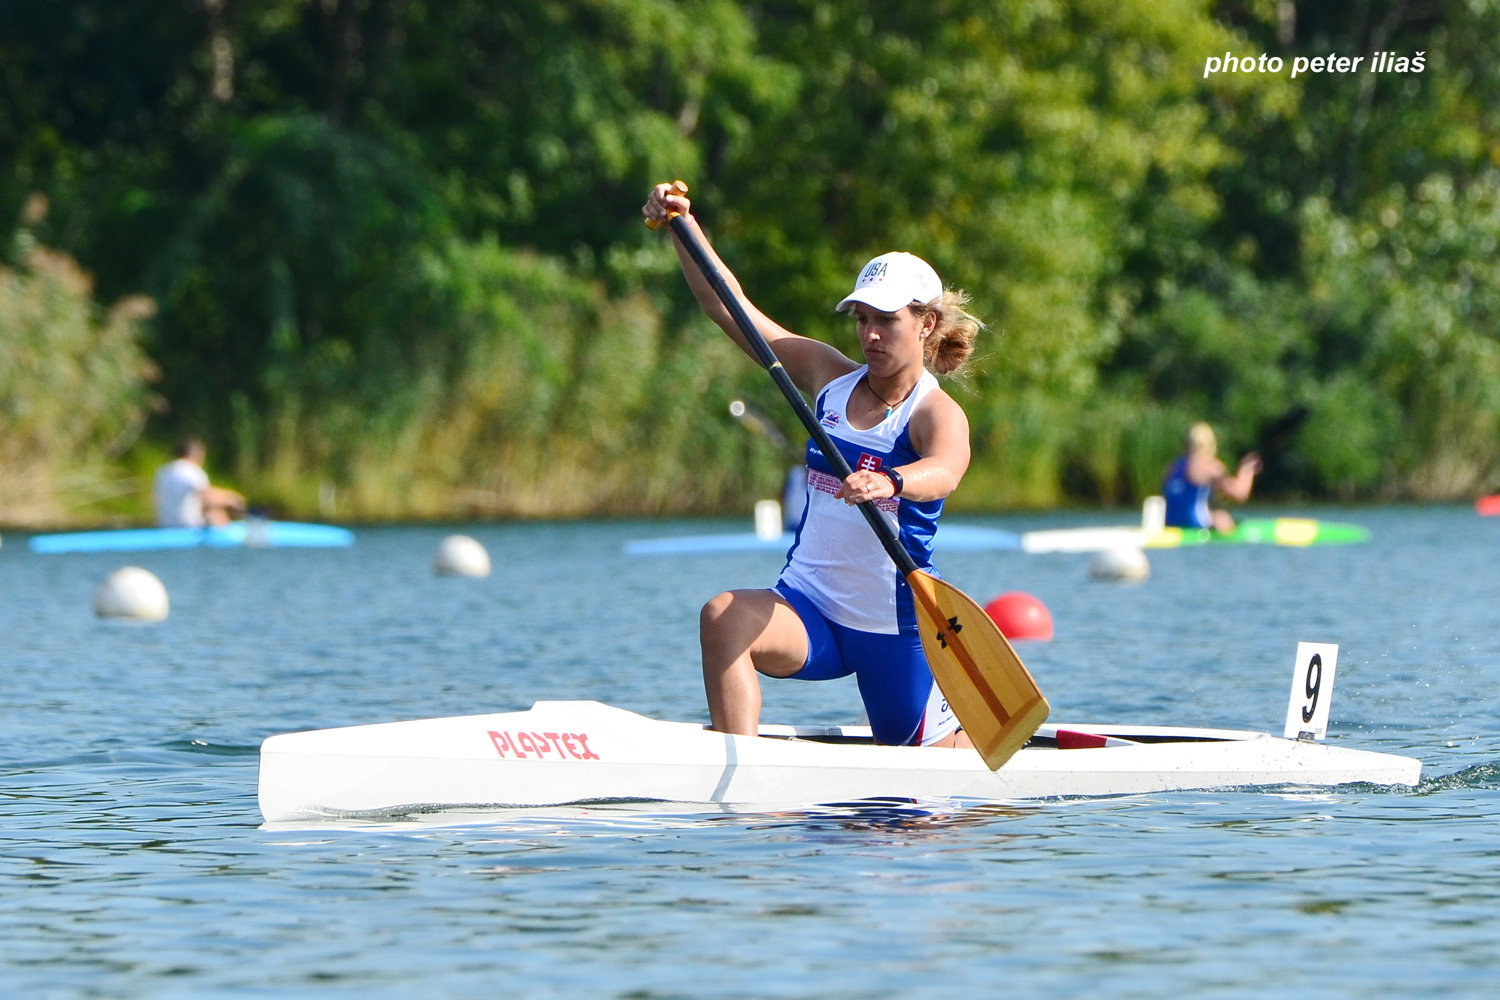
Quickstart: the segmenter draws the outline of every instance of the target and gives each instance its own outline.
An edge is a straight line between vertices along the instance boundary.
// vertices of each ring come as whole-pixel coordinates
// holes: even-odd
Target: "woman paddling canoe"
[[[922,649],[910,588],[887,557],[855,505],[874,500],[920,568],[931,570],[931,542],[945,497],[956,488],[970,461],[968,422],[960,406],[938,386],[928,366],[941,375],[958,371],[970,354],[980,322],[964,310],[964,293],[946,290],[931,265],[908,253],[886,253],[865,264],[852,291],[835,308],[852,312],[865,363],[857,363],[827,344],[794,334],[769,319],[745,298],[737,280],[710,249],[713,261],[794,383],[816,400],[815,412],[854,472],[841,482],[814,443],[807,445],[808,503],[780,579],[772,589],[721,592],[703,607],[700,618],[704,681],[713,727],[722,733],[755,734],[762,700],[757,675],[816,680],[855,675],[877,743],[900,745],[970,745],[934,682]],[[753,358],[755,354],[710,285],[674,236],[683,273],[705,313]],[[650,221],[666,222],[669,212],[681,214],[706,247],[687,198],[665,183],[655,186],[642,211]]]
[[[1262,467],[1261,457],[1254,451],[1243,456],[1234,475],[1229,475],[1223,461],[1218,458],[1216,438],[1211,426],[1203,421],[1192,425],[1184,438],[1183,453],[1169,465],[1164,475],[1163,492],[1166,503],[1165,526],[1184,528],[1211,528],[1222,535],[1235,531],[1235,520],[1226,510],[1209,508],[1210,497],[1216,491],[1238,504],[1249,499],[1255,477]]]

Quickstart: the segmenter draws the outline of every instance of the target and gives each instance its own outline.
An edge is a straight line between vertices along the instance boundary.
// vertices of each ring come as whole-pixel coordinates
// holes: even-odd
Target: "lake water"
[[[497,566],[487,580],[434,578],[429,566],[443,527],[361,529],[353,549],[36,556],[12,533],[0,550],[0,993],[20,997],[358,996],[363,997],[886,997],[902,993],[1019,997],[1489,996],[1500,965],[1500,629],[1500,522],[1460,508],[1361,508],[1316,514],[1369,526],[1371,545],[1324,549],[1222,548],[1151,552],[1153,578],[1139,586],[1089,582],[1088,556],[958,552],[939,559],[945,575],[980,601],[1014,588],[1041,597],[1056,620],[1056,640],[1017,646],[1054,706],[1053,721],[1149,723],[1281,730],[1298,640],[1341,643],[1329,741],[1421,757],[1426,767],[1419,789],[1184,793],[977,806],[834,808],[782,815],[613,808],[519,812],[296,830],[262,830],[255,797],[258,743],[273,732],[522,708],[541,698],[592,698],[662,718],[704,720],[696,647],[696,608],[721,588],[769,585],[781,560],[767,553],[676,558],[625,557],[623,541],[664,534],[747,529],[740,521],[469,525]],[[129,562],[153,570],[171,592],[171,618],[151,627],[97,621],[91,595],[108,571]],[[853,684],[767,683],[764,721],[852,722],[860,711]],[[1097,516],[963,521],[1018,530],[1100,521]]]

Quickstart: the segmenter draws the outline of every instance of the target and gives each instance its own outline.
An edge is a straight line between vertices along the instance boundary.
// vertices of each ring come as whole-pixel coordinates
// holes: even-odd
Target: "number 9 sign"
[[[1338,656],[1338,644],[1300,642],[1298,647],[1284,732],[1286,738],[1322,739],[1326,736],[1329,708]]]

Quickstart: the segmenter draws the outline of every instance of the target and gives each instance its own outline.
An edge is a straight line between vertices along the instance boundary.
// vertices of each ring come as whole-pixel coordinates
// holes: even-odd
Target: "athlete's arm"
[[[814,396],[830,381],[857,368],[856,364],[830,345],[795,334],[774,322],[749,301],[735,275],[721,260],[689,211],[690,199],[672,192],[670,185],[660,183],[653,190],[642,210],[648,219],[666,220],[668,211],[680,213],[701,243],[732,293],[741,303],[750,319],[799,389]],[[673,240],[685,278],[704,312],[753,360],[760,361],[732,317],[673,231]]]
[[[1259,454],[1252,452],[1243,457],[1234,476],[1230,476],[1224,471],[1214,480],[1215,487],[1228,498],[1238,503],[1242,503],[1249,499],[1255,475],[1261,470],[1262,464]]]
[[[902,497],[916,501],[927,501],[945,498],[956,489],[970,462],[969,424],[962,408],[943,391],[929,392],[918,405],[908,426],[913,446],[921,457],[914,462],[894,468],[903,479]],[[894,495],[894,486],[890,479],[878,471],[856,470],[846,479],[837,496],[851,504]]]
[[[246,509],[246,502],[244,496],[235,490],[210,485],[203,488],[199,493],[201,502],[207,506],[215,506],[238,511]]]

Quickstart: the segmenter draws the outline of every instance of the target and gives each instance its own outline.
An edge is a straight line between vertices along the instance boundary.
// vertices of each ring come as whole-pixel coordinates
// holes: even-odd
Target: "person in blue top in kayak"
[[[1229,475],[1224,464],[1217,456],[1217,442],[1212,426],[1201,421],[1192,425],[1184,440],[1184,452],[1168,467],[1163,484],[1163,494],[1166,504],[1165,524],[1170,527],[1191,528],[1210,528],[1221,533],[1231,533],[1235,527],[1234,519],[1226,510],[1209,508],[1209,501],[1215,491],[1237,503],[1244,503],[1250,495],[1255,477],[1262,467],[1260,456],[1252,451],[1241,459],[1235,475]]]
[[[704,683],[714,730],[753,736],[762,704],[758,675],[820,681],[854,674],[877,744],[971,746],[933,679],[921,646],[912,594],[855,505],[873,500],[918,566],[931,572],[932,541],[944,499],[957,487],[970,462],[969,426],[964,412],[933,377],[958,371],[970,355],[981,323],[966,311],[964,293],[945,289],[932,266],[910,253],[892,252],[873,258],[858,274],[854,289],[835,308],[851,312],[864,363],[850,359],[831,345],[792,333],[768,318],[746,299],[736,278],[710,248],[712,260],[794,383],[815,400],[815,413],[854,471],[841,481],[814,442],[806,446],[807,502],[779,579],[773,588],[721,592],[702,607],[700,629]],[[732,318],[674,235],[683,273],[705,313],[748,355],[756,357]],[[669,212],[680,213],[704,243],[688,199],[665,184],[655,186],[642,210],[648,220],[666,222]]]

